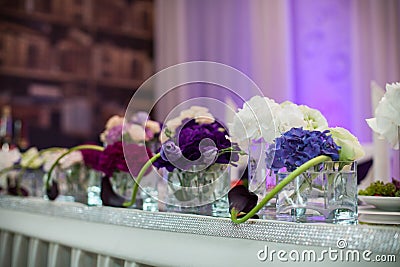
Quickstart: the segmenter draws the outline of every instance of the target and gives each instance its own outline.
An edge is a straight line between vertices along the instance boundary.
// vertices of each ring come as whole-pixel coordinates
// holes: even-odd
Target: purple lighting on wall
[[[351,130],[352,123],[349,115],[351,111],[352,99],[350,55],[351,51],[349,22],[350,20],[350,1],[342,0],[331,0],[321,1],[303,0],[304,1],[291,1],[293,43],[294,102],[301,104],[305,104],[318,109],[326,116],[330,126],[341,126]]]

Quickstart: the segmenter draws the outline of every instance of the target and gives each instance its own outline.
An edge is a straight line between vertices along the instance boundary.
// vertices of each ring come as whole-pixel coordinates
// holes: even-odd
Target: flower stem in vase
[[[325,161],[331,160],[330,156],[320,155],[308,161],[297,168],[292,172],[284,179],[273,188],[257,205],[244,216],[241,218],[237,217],[240,211],[233,207],[232,206],[231,213],[231,220],[235,223],[239,224],[244,222],[251,218],[263,207],[277,194],[288,184],[298,176],[300,175],[310,168],[316,165]]]
[[[152,166],[152,164],[162,155],[159,153],[157,153],[144,164],[139,173],[135,181],[132,193],[132,196],[130,201],[127,201],[122,204],[124,208],[125,207],[129,207],[136,203],[136,197],[139,185],[140,182],[146,172],[148,168]]]
[[[81,146],[76,146],[71,148],[64,153],[59,156],[48,171],[45,185],[46,191],[46,193],[50,200],[54,200],[58,195],[59,192],[57,182],[53,180],[51,187],[50,185],[51,177],[52,173],[57,166],[61,159],[68,155],[69,154],[75,151],[85,150],[87,149],[89,150],[104,151],[104,147],[99,146],[95,145],[79,145]]]
[[[107,206],[116,207],[123,207],[123,204],[125,200],[123,197],[115,193],[112,187],[111,180],[110,182],[111,177],[104,176],[101,180],[101,198],[103,205]]]

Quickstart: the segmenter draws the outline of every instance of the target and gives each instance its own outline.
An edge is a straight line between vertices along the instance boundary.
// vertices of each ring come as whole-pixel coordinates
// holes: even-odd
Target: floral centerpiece
[[[168,184],[168,191],[167,208],[173,211],[180,211],[207,214],[211,215],[212,209],[211,204],[223,196],[229,188],[229,174],[228,165],[238,161],[239,157],[238,153],[239,151],[238,147],[230,141],[228,133],[224,126],[213,117],[209,112],[207,108],[197,106],[193,106],[189,109],[182,111],[178,117],[168,121],[161,135],[162,145],[160,152],[160,157],[152,164],[159,169],[164,169],[164,176]]]
[[[117,115],[112,116],[107,122],[104,131],[100,135],[100,139],[105,146],[120,141],[127,143],[145,144],[148,148],[157,149],[155,147],[158,143],[158,138],[161,130],[161,126],[159,122],[152,120],[148,119],[149,115],[145,112],[138,112],[128,119]]]
[[[21,153],[17,147],[9,150],[1,150],[0,153],[1,159],[0,176],[6,176],[5,179],[1,179],[3,183],[2,187],[7,188],[7,194],[24,196],[30,195],[37,196],[43,196],[43,183],[42,178],[44,174],[55,160],[59,154],[63,152],[63,149],[55,147],[53,148],[44,149],[40,151],[35,147],[31,147],[26,152]],[[60,163],[62,163],[61,168],[68,168],[72,163],[66,159]]]
[[[217,122],[213,116],[209,113],[207,108],[196,106],[190,108],[181,112],[179,116],[167,122],[160,136],[162,145],[158,152],[145,164],[139,173],[133,190],[132,201],[136,193],[138,185],[144,174],[152,165],[165,172],[165,179],[168,183],[169,197],[166,201],[167,207],[176,207],[175,211],[183,210],[187,212],[206,214],[210,213],[207,207],[208,204],[218,199],[221,193],[215,191],[215,184],[228,178],[227,173],[227,166],[238,160],[238,147],[230,141],[226,130],[221,123]],[[230,181],[226,181],[228,188]]]
[[[299,215],[299,206],[303,212],[308,206],[307,198],[313,199],[318,198],[322,195],[328,195],[332,193],[324,190],[336,190],[334,194],[347,197],[348,190],[351,186],[351,201],[356,206],[356,183],[354,161],[363,155],[363,151],[356,137],[344,128],[339,127],[329,128],[327,121],[319,111],[303,105],[300,106],[287,101],[280,104],[266,97],[255,96],[244,104],[243,108],[239,110],[230,126],[233,141],[237,140],[244,150],[252,141],[261,139],[266,142],[265,156],[259,164],[277,174],[277,184],[259,203],[255,208],[256,200],[251,192],[244,193],[243,184],[231,190],[230,196],[232,220],[238,223],[242,222],[253,216],[277,194],[277,208],[279,213],[280,205],[289,205],[293,215]],[[326,211],[326,207],[321,211],[326,220],[331,215],[332,210]],[[241,219],[236,218],[241,212],[248,213]],[[327,201],[339,205],[335,200],[329,199]],[[282,198],[278,193],[283,191]],[[335,211],[340,211],[340,208],[335,208]],[[344,183],[349,182],[348,188]],[[325,180],[329,184],[322,184]],[[352,212],[356,214],[356,208]],[[349,170],[351,175],[346,174]]]
[[[380,101],[375,111],[375,117],[366,120],[371,129],[375,132],[378,133],[381,138],[385,138],[394,149],[399,149],[399,138],[400,116],[400,83],[396,82],[398,83],[386,84],[386,92]]]
[[[58,186],[55,181],[51,181],[50,176],[53,170],[63,158],[76,151],[81,151],[85,166],[103,173],[103,177],[101,180],[101,196],[102,204],[107,206],[124,207],[132,206],[134,202],[128,202],[129,195],[124,194],[125,191],[132,188],[135,182],[131,175],[137,176],[142,165],[152,156],[152,152],[149,147],[153,148],[157,143],[158,135],[160,131],[160,123],[149,120],[147,113],[139,112],[127,121],[121,116],[112,116],[106,123],[105,130],[101,133],[100,138],[104,145],[102,146],[88,144],[74,147],[62,154],[51,167],[47,176],[46,186],[48,195],[50,199],[54,199],[58,194]],[[113,184],[110,180],[114,180]]]
[[[366,120],[370,128],[376,133],[380,139],[385,139],[390,145],[394,150],[399,150],[398,155],[392,154],[392,164],[393,174],[392,181],[400,181],[400,152],[399,148],[400,136],[400,82],[390,84],[386,84],[386,91],[384,95],[378,104],[375,110],[374,117]],[[390,177],[375,177],[385,180]]]

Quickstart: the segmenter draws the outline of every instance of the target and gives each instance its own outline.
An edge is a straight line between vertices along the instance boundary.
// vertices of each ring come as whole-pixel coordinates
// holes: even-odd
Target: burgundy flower
[[[99,169],[103,172],[109,177],[111,177],[115,171],[120,170],[120,171],[129,172],[129,170],[124,157],[122,142],[120,141],[107,146],[103,152],[101,154],[99,158]]]
[[[139,173],[144,164],[153,156],[151,150],[146,147],[142,145],[132,143],[130,144],[125,144],[124,148],[125,150],[125,157],[127,165],[132,175],[136,177]],[[145,174],[148,174],[151,170],[152,169],[148,168]]]
[[[95,170],[100,171],[102,171],[101,170],[99,163],[100,156],[104,152],[90,149],[83,149],[85,150],[81,150],[81,151],[85,165]]]

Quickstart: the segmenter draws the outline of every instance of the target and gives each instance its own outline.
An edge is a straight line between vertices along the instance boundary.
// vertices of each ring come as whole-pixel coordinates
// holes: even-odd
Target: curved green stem
[[[160,153],[157,153],[145,163],[141,169],[136,179],[135,178],[135,183],[133,188],[131,200],[123,203],[123,206],[126,207],[132,206],[136,201],[136,197],[138,189],[139,184],[142,178],[146,172],[147,170],[161,155]]]
[[[26,171],[28,169],[34,169],[29,167],[33,162],[45,153],[55,151],[62,150],[65,148],[56,147],[52,147],[50,148],[44,149],[40,151],[30,159],[28,161],[25,165],[26,166],[21,166],[20,176],[22,177],[22,176]]]
[[[331,160],[331,158],[324,155],[320,155],[308,161],[296,169],[292,172],[284,179],[271,190],[251,211],[241,218],[237,218],[239,211],[233,208],[231,211],[231,219],[234,223],[239,224],[244,222],[255,215],[260,209],[280,191],[289,183],[295,178],[310,168],[316,165],[325,161]]]
[[[46,190],[49,190],[50,188],[50,183],[51,175],[56,166],[58,165],[59,161],[67,155],[75,151],[83,150],[87,149],[91,150],[104,151],[104,147],[103,147],[96,145],[78,145],[80,146],[76,146],[69,149],[64,153],[58,157],[49,170],[47,174],[46,185]]]

